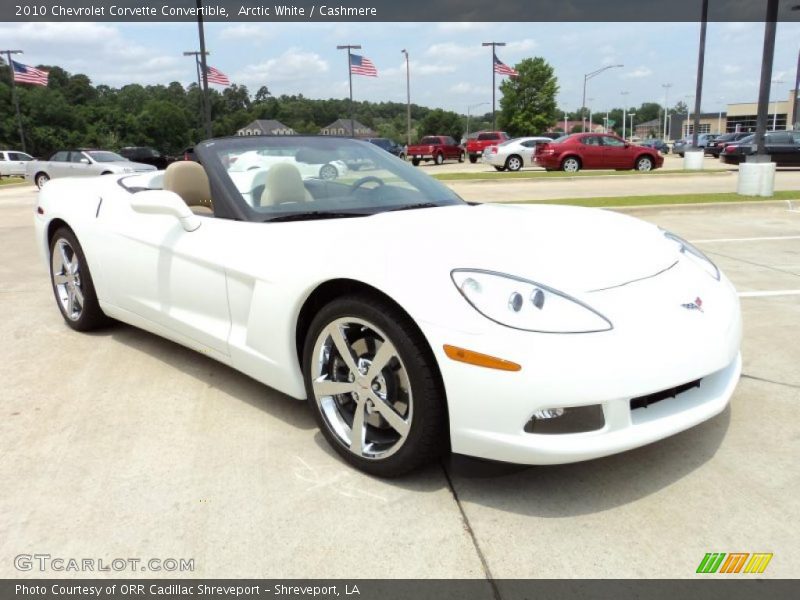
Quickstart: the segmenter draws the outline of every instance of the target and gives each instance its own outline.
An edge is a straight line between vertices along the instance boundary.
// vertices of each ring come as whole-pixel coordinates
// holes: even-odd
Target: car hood
[[[513,275],[535,281],[568,292],[580,293],[612,287],[655,275],[674,264],[678,258],[674,244],[667,241],[656,226],[634,218],[606,210],[550,205],[483,204],[475,206],[466,205],[383,213],[368,217],[371,238],[378,240],[395,240],[387,254],[386,268],[391,271],[405,269],[410,255],[418,258],[414,265],[417,270],[420,264],[440,273],[457,268],[484,269]],[[359,239],[363,237],[365,219],[340,220],[343,239]]]

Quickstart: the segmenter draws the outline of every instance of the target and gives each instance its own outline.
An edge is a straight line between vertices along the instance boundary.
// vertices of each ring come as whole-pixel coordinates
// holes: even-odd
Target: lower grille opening
[[[578,407],[566,407],[562,416],[556,418],[544,419],[531,418],[524,427],[525,433],[544,434],[568,434],[595,431],[603,428],[605,424],[604,414],[601,404]]]
[[[643,396],[631,399],[630,404],[631,410],[642,408],[647,408],[648,406],[669,398],[673,398],[680,394],[696,387],[700,387],[701,379],[700,379],[678,386]]]

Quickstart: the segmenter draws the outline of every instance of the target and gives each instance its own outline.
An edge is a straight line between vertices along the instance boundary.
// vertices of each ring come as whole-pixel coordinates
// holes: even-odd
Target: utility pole
[[[196,51],[184,51],[183,56],[193,56],[195,60],[196,66],[198,92],[200,96],[200,108],[201,112],[200,119],[201,127],[205,127],[205,122],[206,108],[205,110],[206,101],[203,90],[202,81],[200,56],[202,52]],[[209,133],[207,129],[205,133]]]
[[[351,49],[361,49],[361,45],[337,45],[337,50],[347,49],[347,59],[349,83],[349,103],[350,111],[351,137],[355,137],[354,123],[353,104],[352,81]]]
[[[404,49],[401,51],[405,56],[407,80],[407,145],[410,146],[411,144],[411,117],[410,94],[410,66],[408,50]]]
[[[795,91],[793,107],[793,125],[792,129],[796,130],[800,129],[800,107],[800,97],[798,97],[798,93],[800,90],[800,50],[798,53],[798,60],[794,93]],[[800,5],[796,7],[793,7],[793,10],[800,9]]]
[[[12,98],[15,106],[18,123],[22,152],[27,152],[22,119],[19,104],[19,100],[16,88],[15,79],[15,73],[11,56],[19,54],[23,54],[23,50],[0,50],[0,54],[5,54],[10,72],[10,78],[12,94]]]
[[[668,98],[669,90],[672,86],[671,82],[670,83],[662,84],[662,87],[665,88],[664,116],[664,133],[662,141],[667,142],[669,134],[668,127],[668,121],[667,117],[669,112],[668,103]]]
[[[495,59],[496,53],[496,47],[501,47],[506,45],[506,42],[484,42],[481,46],[492,48],[492,121],[492,129],[496,131],[496,110],[495,106],[496,84]]]
[[[466,130],[465,139],[469,137],[470,129],[471,108],[472,109],[489,103],[485,101],[467,106],[467,123]]]
[[[634,118],[636,115],[636,113],[629,113],[628,116],[630,119],[630,129],[631,137],[635,136],[634,135]]]
[[[196,4],[198,11],[198,27],[200,50],[200,64],[202,72],[202,81],[204,101],[204,116],[206,135],[209,139],[213,137],[213,133],[211,117],[211,112],[207,73],[208,75],[206,56],[208,55],[205,44],[204,29],[202,11],[202,0],[196,0]]]
[[[584,75],[583,88],[583,92],[581,108],[581,113],[583,118],[586,102],[586,97],[587,81],[592,78],[609,69],[614,68],[620,68],[625,66],[622,64],[618,64],[616,65],[610,65],[606,66]],[[586,131],[585,124],[584,120],[583,131],[584,133]]]
[[[774,104],[773,118],[772,131],[777,131],[777,121],[778,103],[777,99]],[[770,81],[773,84],[781,84],[786,83],[780,79],[774,79]],[[788,113],[787,115],[787,125],[788,123]]]
[[[766,154],[765,141],[769,107],[770,87],[773,64],[779,0],[767,0],[767,5],[765,19],[765,29],[762,56],[762,63],[759,92],[757,119],[755,138],[757,148],[755,156],[748,156],[748,161],[759,162],[765,162],[769,160]]]
[[[692,141],[692,148],[696,150],[698,142],[698,134],[700,122],[701,104],[704,69],[704,58],[708,17],[708,0],[702,0],[701,19],[701,26],[699,46],[698,63],[695,100],[695,111]]]

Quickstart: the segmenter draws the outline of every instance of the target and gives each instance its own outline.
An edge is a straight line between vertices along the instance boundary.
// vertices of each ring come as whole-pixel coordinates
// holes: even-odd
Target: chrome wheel
[[[352,317],[342,317],[334,320],[321,330],[315,341],[310,363],[310,377],[314,400],[325,425],[338,443],[354,455],[367,459],[384,459],[396,453],[404,444],[410,431],[413,415],[413,400],[408,372],[394,344],[378,327],[363,319]]]
[[[338,176],[338,170],[333,165],[328,164],[321,166],[320,173],[320,178],[324,180],[335,180]]]
[[[642,157],[637,162],[637,170],[643,172],[648,172],[652,170],[652,160],[646,157]]]
[[[53,283],[57,298],[64,314],[70,321],[79,321],[84,308],[84,294],[81,281],[80,264],[78,256],[73,248],[67,240],[60,238],[55,243],[52,254],[51,263]]]
[[[48,175],[44,173],[40,173],[36,178],[35,182],[38,188],[41,189],[49,180],[50,179]]]
[[[575,172],[579,171],[580,167],[580,163],[579,163],[578,159],[570,157],[565,160],[562,167],[564,172]]]
[[[516,171],[520,170],[522,166],[522,162],[520,158],[516,156],[512,156],[507,159],[506,167],[511,171]]]

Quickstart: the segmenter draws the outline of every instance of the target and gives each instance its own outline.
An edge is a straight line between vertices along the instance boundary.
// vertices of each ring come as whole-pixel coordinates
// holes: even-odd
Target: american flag
[[[350,70],[352,74],[375,77],[379,76],[377,70],[371,60],[361,55],[351,54],[350,57]]]
[[[13,68],[15,82],[32,84],[46,87],[48,84],[48,80],[49,72],[37,69],[11,60]]]
[[[222,72],[215,68],[210,66],[207,66],[206,74],[208,83],[212,84],[216,84],[220,85],[227,86],[231,85],[229,78]]]
[[[494,58],[494,72],[503,75],[507,75],[513,77],[518,77],[518,72],[504,63],[499,60],[495,53]]]

